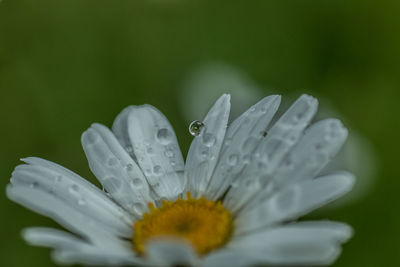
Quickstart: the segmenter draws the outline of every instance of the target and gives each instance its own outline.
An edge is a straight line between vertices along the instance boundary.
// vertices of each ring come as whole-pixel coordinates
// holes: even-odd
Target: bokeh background
[[[80,145],[80,135],[94,121],[109,125],[121,109],[130,104],[151,103],[164,112],[174,126],[184,155],[192,139],[187,130],[192,114],[200,114],[210,106],[214,90],[206,90],[215,85],[208,77],[214,73],[220,73],[217,87],[223,91],[235,87],[234,105],[247,106],[246,102],[271,93],[277,93],[290,100],[303,92],[318,96],[321,105],[341,118],[352,134],[360,136],[362,140],[347,157],[358,176],[358,186],[369,185],[358,197],[312,214],[308,218],[327,218],[347,222],[355,228],[355,236],[344,248],[343,254],[334,266],[400,266],[400,193],[399,161],[400,67],[400,1],[381,0],[283,1],[279,0],[247,1],[124,0],[118,1],[86,0],[63,1],[45,0],[3,0],[0,5],[0,187],[4,191],[13,169],[21,157],[38,156],[60,163],[94,182]],[[10,267],[31,266],[56,266],[51,261],[48,249],[29,247],[20,237],[20,230],[27,226],[57,226],[51,221],[9,201],[2,192],[0,196],[0,266]],[[196,77],[198,70],[206,68],[205,74]]]

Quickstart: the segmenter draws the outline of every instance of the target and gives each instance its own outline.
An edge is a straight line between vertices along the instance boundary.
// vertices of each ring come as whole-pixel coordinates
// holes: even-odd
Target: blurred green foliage
[[[325,211],[309,217],[316,218],[328,218],[348,222],[355,228],[355,236],[344,248],[344,253],[334,266],[400,266],[399,250],[400,236],[398,149],[400,69],[400,2],[387,0],[377,1],[364,0],[292,1],[186,1],[182,0],[114,1],[88,0],[63,1],[45,0],[4,0],[0,5],[0,118],[1,122],[0,143],[0,188],[4,189],[19,158],[35,155],[60,163],[94,182],[80,145],[80,134],[94,121],[110,125],[115,115],[124,107],[130,104],[151,103],[164,112],[174,126],[185,155],[192,137],[187,133],[187,122],[177,105],[183,80],[193,67],[206,61],[215,60],[238,66],[263,86],[276,88],[275,92],[284,96],[293,92],[305,92],[329,99],[345,116],[345,124],[355,128],[372,141],[380,163],[380,169],[373,188],[364,199],[336,210]],[[27,246],[20,237],[20,230],[27,226],[56,226],[52,221],[27,210],[7,200],[4,194],[0,194],[1,215],[0,226],[1,235],[0,265],[7,267],[32,266],[55,266],[50,259],[49,250]]]

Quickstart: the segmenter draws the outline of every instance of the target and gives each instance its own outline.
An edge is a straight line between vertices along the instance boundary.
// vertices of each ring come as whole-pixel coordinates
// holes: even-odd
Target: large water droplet
[[[157,135],[157,140],[163,145],[167,145],[172,142],[173,135],[172,135],[171,131],[166,128],[162,128],[158,130]]]
[[[198,120],[191,122],[189,126],[189,130],[190,134],[194,136],[198,136],[201,132],[204,127],[204,123],[200,121],[196,121]]]
[[[208,133],[207,133],[203,135],[203,144],[208,147],[210,147],[214,145],[216,141],[216,139],[212,134]]]

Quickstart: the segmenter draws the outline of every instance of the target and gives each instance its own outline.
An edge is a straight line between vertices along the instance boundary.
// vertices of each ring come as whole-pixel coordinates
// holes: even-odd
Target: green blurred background
[[[355,236],[344,248],[343,254],[334,266],[400,266],[400,233],[398,157],[400,66],[400,1],[339,0],[329,1],[193,1],[175,0],[123,1],[77,0],[73,1],[37,0],[4,0],[0,5],[0,188],[5,188],[11,173],[21,157],[38,156],[57,162],[94,181],[80,144],[80,135],[94,120],[110,126],[116,114],[126,105],[150,103],[164,112],[174,126],[185,155],[192,137],[187,132],[188,121],[180,104],[184,81],[195,67],[205,62],[217,61],[240,68],[262,88],[273,88],[260,93],[278,93],[286,96],[305,92],[327,99],[343,116],[344,123],[367,138],[376,154],[379,168],[370,191],[356,201],[310,215],[309,218],[327,218],[348,222],[355,228]],[[55,266],[50,259],[49,250],[27,246],[20,237],[20,230],[27,226],[56,226],[52,221],[7,200],[4,194],[0,194],[1,215],[0,224],[0,266]]]

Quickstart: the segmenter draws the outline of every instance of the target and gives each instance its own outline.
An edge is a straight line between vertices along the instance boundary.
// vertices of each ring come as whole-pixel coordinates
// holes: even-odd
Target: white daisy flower
[[[26,207],[51,218],[66,228],[69,232],[48,228],[28,228],[23,231],[23,236],[29,244],[54,248],[53,258],[59,263],[81,263],[90,265],[167,266],[179,265],[196,266],[251,266],[257,264],[282,265],[329,265],[340,255],[341,244],[350,238],[353,230],[346,224],[328,221],[296,221],[299,217],[343,195],[351,189],[354,179],[350,173],[338,172],[320,176],[319,172],[339,150],[347,136],[347,131],[337,119],[328,119],[309,125],[317,109],[317,100],[307,95],[302,96],[270,127],[270,123],[280,103],[280,96],[267,96],[227,126],[230,109],[230,95],[222,95],[203,120],[192,124],[190,130],[196,136],[191,144],[185,164],[172,127],[160,111],[149,105],[128,107],[118,115],[111,130],[100,124],[93,124],[82,136],[82,144],[88,159],[90,168],[105,189],[102,191],[76,174],[56,164],[43,159],[30,157],[22,160],[27,164],[17,166],[7,188],[8,197]]]

